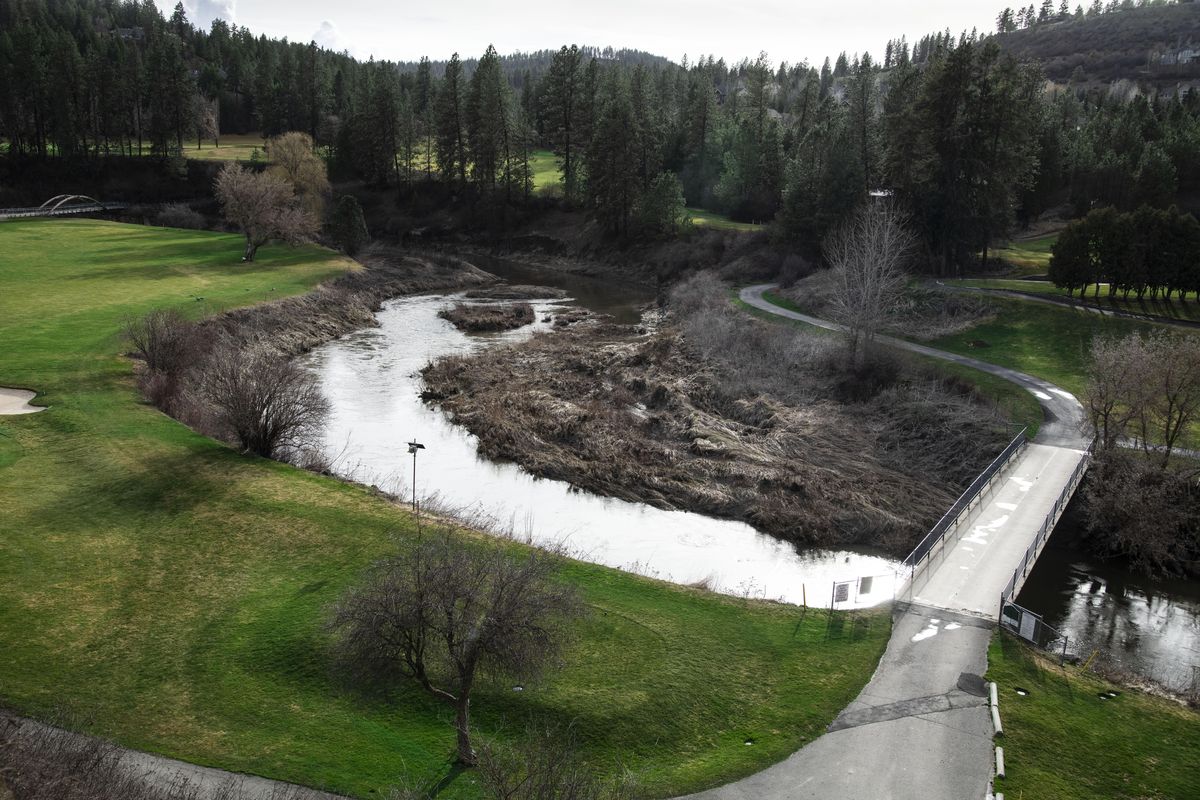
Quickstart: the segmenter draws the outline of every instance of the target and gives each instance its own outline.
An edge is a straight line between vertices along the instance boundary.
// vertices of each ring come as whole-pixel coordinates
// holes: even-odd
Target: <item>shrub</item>
[[[178,376],[190,366],[197,350],[198,341],[195,332],[195,326],[176,310],[156,309],[139,318],[126,319],[124,335],[134,348],[134,355],[143,360],[150,371]]]
[[[157,221],[160,226],[176,228],[200,230],[206,228],[206,221],[203,215],[182,203],[172,203],[164,206],[157,215]]]
[[[212,406],[215,423],[240,445],[243,451],[268,458],[294,457],[316,447],[321,429],[329,410],[328,402],[321,393],[313,376],[292,362],[253,351],[239,351],[228,345],[212,355],[207,361],[199,381],[204,396]]]

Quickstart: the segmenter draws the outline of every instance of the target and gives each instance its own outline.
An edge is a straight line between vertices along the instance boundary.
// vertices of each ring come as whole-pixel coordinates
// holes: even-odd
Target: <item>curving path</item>
[[[1016,383],[1032,393],[1041,404],[1046,421],[1036,439],[1002,477],[973,518],[960,527],[957,541],[947,544],[897,606],[892,637],[871,681],[830,727],[827,733],[776,765],[740,781],[689,797],[705,800],[868,798],[883,800],[983,800],[992,775],[992,728],[982,681],[1001,591],[1084,453],[1083,408],[1071,394],[1050,383],[1011,369],[889,337],[880,337],[885,343],[916,353],[969,366]],[[840,325],[773,305],[762,296],[773,284],[743,288],[740,300],[759,310],[833,331]]]
[[[979,294],[1004,297],[1094,313],[1105,316],[1142,321],[1190,329],[1200,329],[1200,322],[1193,320],[1168,317],[1154,314],[1144,314],[1121,309],[1094,305],[1071,298],[1065,298],[1014,289],[1006,289],[949,285],[941,281],[934,281],[934,286],[942,291]]]
[[[285,782],[197,765],[135,750],[115,748],[122,768],[144,785],[160,791],[167,796],[189,800],[347,800],[343,797]],[[17,740],[27,737],[44,742],[48,737],[70,748],[85,748],[98,742],[94,738],[0,711],[0,743],[9,738]],[[4,797],[4,784],[0,779],[0,798]]]

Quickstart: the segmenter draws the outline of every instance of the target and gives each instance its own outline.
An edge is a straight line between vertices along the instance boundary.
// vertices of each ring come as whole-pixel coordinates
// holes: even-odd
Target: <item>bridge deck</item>
[[[908,591],[912,601],[919,604],[996,618],[999,613],[1000,594],[1035,538],[1043,522],[1052,511],[1064,487],[1084,455],[1083,451],[1064,447],[1030,444],[1009,469],[973,518],[963,523],[964,529],[933,560]]]

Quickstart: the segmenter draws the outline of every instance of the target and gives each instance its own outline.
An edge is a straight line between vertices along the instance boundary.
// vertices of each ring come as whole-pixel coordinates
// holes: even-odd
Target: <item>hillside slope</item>
[[[1025,60],[1039,63],[1050,80],[1060,83],[1083,79],[1090,82],[1108,82],[1124,79],[1153,82],[1159,85],[1173,85],[1178,82],[1200,80],[1200,58],[1188,64],[1163,63],[1163,55],[1170,56],[1189,45],[1200,47],[1200,4],[1188,2],[1167,6],[1135,8],[1095,16],[1041,24],[1008,33],[996,35],[995,39],[1004,49]]]

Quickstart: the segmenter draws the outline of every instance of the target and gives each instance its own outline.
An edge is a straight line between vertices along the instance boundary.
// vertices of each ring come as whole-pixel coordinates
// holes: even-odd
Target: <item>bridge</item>
[[[6,219],[40,217],[65,216],[92,213],[101,213],[128,208],[129,203],[106,203],[89,196],[76,194],[61,194],[49,199],[39,206],[31,207],[0,209],[0,220]]]
[[[1036,437],[1027,443],[1023,431],[966,491],[905,562],[909,572],[895,611],[892,637],[872,679],[822,736],[778,764],[743,780],[690,797],[705,800],[880,798],[924,800],[984,800],[993,772],[993,730],[981,677],[987,669],[987,648],[1003,609],[1005,624],[1021,629],[1023,620],[1012,604],[1056,521],[1080,482],[1088,462],[1082,405],[1067,391],[1027,374],[894,338],[879,337],[883,343],[915,353],[972,367],[1020,385],[1039,399],[1045,420]],[[763,296],[774,284],[743,288],[739,299],[757,310],[829,330],[844,330],[837,324],[774,305]]]

